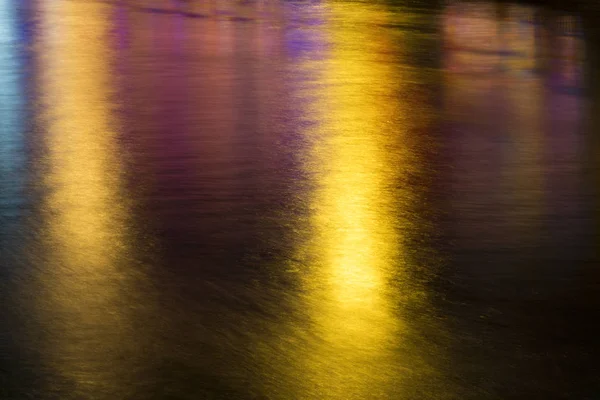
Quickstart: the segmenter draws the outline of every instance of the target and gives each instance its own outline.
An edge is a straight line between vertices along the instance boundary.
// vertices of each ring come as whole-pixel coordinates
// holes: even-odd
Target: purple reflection
[[[289,13],[289,20],[292,21],[286,28],[285,42],[290,56],[296,59],[305,58],[316,60],[322,60],[327,49],[327,41],[323,36],[323,32],[317,28],[324,23],[324,18],[323,11],[315,6],[312,7],[308,6],[305,9],[297,7],[290,8]]]

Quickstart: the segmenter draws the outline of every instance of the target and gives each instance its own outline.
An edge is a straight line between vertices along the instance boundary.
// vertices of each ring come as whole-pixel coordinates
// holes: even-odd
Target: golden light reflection
[[[346,399],[386,398],[388,393],[397,392],[402,383],[404,365],[394,358],[399,354],[398,342],[405,328],[397,305],[405,299],[422,297],[421,293],[406,283],[404,273],[407,260],[404,234],[411,229],[408,214],[415,199],[410,188],[401,183],[413,169],[418,167],[411,141],[406,132],[409,123],[397,88],[406,77],[396,63],[393,39],[383,27],[389,14],[379,5],[329,3],[324,35],[329,41],[325,60],[304,61],[302,68],[317,71],[319,83],[307,95],[316,99],[307,109],[307,115],[315,116],[319,123],[305,133],[312,144],[306,164],[315,187],[310,199],[310,214],[311,238],[298,257],[308,270],[306,276],[307,302],[317,338],[305,352],[300,368],[305,384],[301,398]]]
[[[111,67],[111,6],[95,2],[52,1],[40,3],[40,36],[36,44],[39,48],[39,86],[43,101],[40,119],[46,130],[44,134],[45,161],[41,176],[45,189],[42,211],[45,263],[40,273],[36,301],[38,316],[46,335],[44,356],[50,370],[60,376],[65,388],[55,387],[48,389],[60,393],[63,389],[83,399],[111,393],[121,397],[127,385],[119,385],[131,377],[134,348],[132,306],[143,299],[132,300],[140,294],[132,283],[135,273],[131,268],[134,249],[130,239],[132,232],[128,214],[129,206],[124,186],[121,162],[117,145],[118,123],[115,116],[114,76]],[[140,346],[144,339],[138,336],[136,345]]]

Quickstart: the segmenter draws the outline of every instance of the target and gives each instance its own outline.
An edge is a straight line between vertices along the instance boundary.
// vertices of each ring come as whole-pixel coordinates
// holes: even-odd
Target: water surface
[[[553,16],[525,6],[457,3],[440,8],[340,1],[232,3],[191,2],[185,9],[167,1],[0,1],[0,399],[593,399],[600,388],[595,358],[599,346],[594,331],[599,286],[597,161],[592,133],[598,122],[589,111],[597,100],[585,92],[588,48],[577,15]]]

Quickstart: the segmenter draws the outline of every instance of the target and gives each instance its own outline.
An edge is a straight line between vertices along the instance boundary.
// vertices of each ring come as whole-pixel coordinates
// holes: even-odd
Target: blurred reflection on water
[[[0,7],[0,34],[2,38],[0,42],[0,102],[0,188],[0,208],[3,218],[0,228],[0,237],[4,240],[9,240],[11,236],[10,231],[15,228],[21,214],[20,210],[24,200],[22,193],[24,182],[24,131],[26,124],[25,78],[22,74],[24,63],[24,55],[19,50],[22,37],[17,17],[19,12],[8,2],[1,2]]]
[[[47,378],[35,396],[82,398],[93,395],[122,398],[130,397],[129,382],[137,380],[136,372],[146,367],[141,351],[147,344],[144,336],[136,329],[138,308],[149,307],[149,293],[143,291],[144,276],[136,263],[136,253],[142,248],[135,240],[135,228],[130,211],[132,201],[126,187],[118,140],[121,124],[116,115],[113,69],[114,58],[110,33],[112,28],[111,11],[106,5],[65,3],[60,7],[40,2],[38,36],[32,46],[36,50],[34,79],[38,96],[33,123],[40,128],[31,134],[36,150],[31,170],[36,200],[29,221],[30,234],[23,244],[29,262],[27,279],[21,282],[17,291],[34,325],[21,336],[41,360],[37,367]],[[82,13],[91,14],[93,18],[81,19]]]
[[[587,106],[597,100],[584,96],[586,52],[579,19],[521,6],[456,3],[440,9],[345,2],[188,3],[144,2],[0,1],[0,301],[0,398],[73,399],[429,399],[590,398],[600,387],[592,358],[598,347],[591,316],[598,305],[596,193],[591,186],[597,174],[588,157],[590,122]]]

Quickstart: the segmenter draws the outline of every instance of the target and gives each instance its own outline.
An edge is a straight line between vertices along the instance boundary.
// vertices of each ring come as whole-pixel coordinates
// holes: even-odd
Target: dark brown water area
[[[513,4],[453,2],[442,7],[350,1],[150,1],[0,0],[0,399],[391,399],[395,400],[596,399],[600,391],[596,321],[600,304],[600,196],[598,91],[594,90],[597,50],[590,42],[580,16]]]

